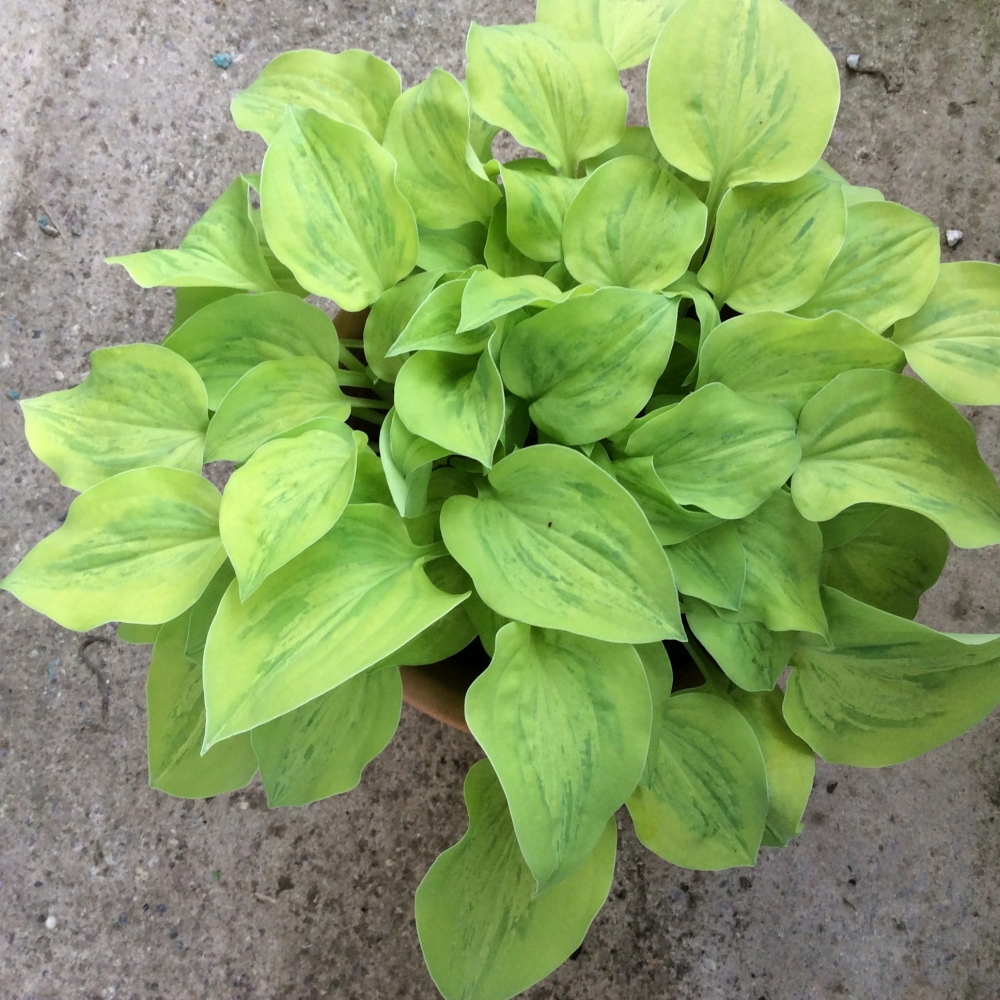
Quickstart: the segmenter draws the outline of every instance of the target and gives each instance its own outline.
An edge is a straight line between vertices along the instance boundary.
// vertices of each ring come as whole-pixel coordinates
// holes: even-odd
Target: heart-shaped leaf
[[[127,470],[156,465],[201,472],[208,416],[206,389],[194,368],[176,353],[148,343],[95,350],[91,355],[91,371],[79,386],[22,401],[27,442],[36,456],[56,472],[63,486],[82,491],[111,476]]]
[[[272,575],[242,604],[236,582],[228,589],[209,633],[203,664],[207,718],[205,748],[233,734],[251,729],[297,708],[332,689],[388,655],[461,602],[466,595],[448,595],[434,587],[422,567],[438,554],[433,548],[414,546],[398,513],[383,506],[350,505],[327,535]]]
[[[510,241],[525,255],[539,261],[558,261],[562,256],[562,236],[564,219],[569,206],[583,185],[585,180],[559,175],[546,161],[535,158],[512,160],[500,167],[507,204],[507,230]]]
[[[368,133],[315,112],[288,106],[283,124],[265,155],[261,175],[261,209],[267,242],[306,290],[334,300],[343,309],[358,311],[370,306],[381,293],[406,276],[418,259],[418,236],[413,211],[395,185],[395,161]]]
[[[398,726],[402,702],[402,685],[398,669],[366,670],[299,708],[252,730],[252,741],[270,807],[305,805],[323,798],[348,791],[359,784],[363,768],[387,746]]]
[[[684,637],[670,565],[640,508],[623,487],[580,453],[551,443],[521,449],[496,464],[477,498],[456,495],[445,502],[441,515],[441,532],[449,551],[471,576],[480,595],[490,607],[506,617],[543,628],[559,629],[611,642],[642,642]]]
[[[417,266],[426,271],[463,271],[475,265],[484,265],[484,252],[487,239],[487,228],[478,222],[471,222],[455,229],[443,230],[418,227],[419,247]],[[495,208],[493,218],[497,218]]]
[[[384,381],[393,382],[406,357],[388,357],[388,352],[407,325],[419,306],[423,303],[434,288],[442,273],[436,270],[414,274],[386,291],[376,300],[365,323],[363,337],[365,359],[376,376]]]
[[[388,412],[381,428],[379,446],[381,460],[387,483],[397,509],[402,517],[413,518],[421,516],[426,510],[433,461],[446,456],[448,452],[439,446],[410,432],[392,409]]]
[[[610,889],[615,863],[617,833],[613,819],[609,820],[602,836],[590,857],[567,880],[536,896],[536,882],[521,855],[502,788],[489,762],[483,759],[471,767],[464,788],[470,828],[460,841],[436,859],[416,891],[415,914],[419,939],[430,974],[445,1000],[506,1000],[545,977],[578,949]]]
[[[851,505],[868,502],[886,504],[917,511],[941,526],[957,546],[971,548],[1000,543],[1000,487],[978,453],[974,431],[967,421],[929,387],[905,376],[883,371],[856,370],[839,375],[807,403],[800,416],[798,431],[804,457],[792,480],[792,495],[800,511],[811,520],[826,521]]]
[[[579,287],[565,293],[551,282],[537,275],[526,275],[505,278],[488,269],[474,272],[466,285],[461,300],[461,321],[458,328],[461,332],[473,330],[501,317],[507,316],[527,306],[551,306],[562,302],[576,294],[585,294],[587,290]]]
[[[510,240],[507,229],[507,202],[505,198],[495,208],[489,227],[483,254],[489,270],[502,277],[515,277],[525,275],[544,275],[548,269],[548,264],[534,260],[523,253]]]
[[[866,767],[888,766],[915,757],[956,737],[981,720],[1000,703],[1000,636],[947,635],[863,604],[831,588],[824,589],[824,598],[832,648],[805,637],[794,651],[783,711],[790,728],[827,761]]]
[[[387,353],[387,357],[392,358],[418,350],[428,350],[462,354],[477,354],[482,351],[491,334],[490,327],[486,324],[459,332],[461,324],[463,295],[470,278],[461,278],[445,282],[437,286],[417,308],[400,334]]]
[[[648,750],[651,712],[649,689],[641,660],[632,647],[512,622],[496,633],[496,650],[489,668],[474,681],[466,696],[466,719],[473,734],[487,754],[504,789],[521,852],[542,893],[564,880],[588,860],[610,820],[634,789],[642,773]]]
[[[723,522],[693,535],[681,542],[668,546],[666,552],[680,593],[702,599],[714,605],[735,610],[740,607],[746,574],[746,559],[742,542],[735,522]]]
[[[194,473],[161,466],[128,471],[100,482],[72,501],[64,525],[34,546],[16,568],[0,584],[25,604],[74,631],[86,631],[111,620],[154,625],[172,620],[195,602],[226,557],[218,531],[220,496],[214,485]]]

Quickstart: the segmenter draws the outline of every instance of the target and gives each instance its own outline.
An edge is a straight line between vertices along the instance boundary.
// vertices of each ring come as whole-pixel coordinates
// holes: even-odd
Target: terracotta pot
[[[465,694],[473,681],[489,665],[489,658],[478,641],[474,641],[470,646],[444,661],[426,666],[401,666],[400,671],[403,684],[403,696],[406,703],[432,718],[460,731],[469,732],[464,715]]]

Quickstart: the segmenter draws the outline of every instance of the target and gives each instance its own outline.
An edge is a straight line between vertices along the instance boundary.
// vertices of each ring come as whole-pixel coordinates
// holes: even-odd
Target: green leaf
[[[624,129],[628,99],[620,83],[617,67],[608,52],[594,42],[573,42],[551,27],[528,24],[488,27],[471,24],[467,45],[467,82],[473,106],[483,119],[510,132],[520,144],[539,150],[557,170],[572,177],[578,163],[617,143]]]
[[[536,21],[558,28],[575,40],[597,42],[608,50],[621,70],[638,65],[648,58],[664,24],[679,5],[680,0],[537,0]]]
[[[678,304],[677,299],[632,289],[605,288],[588,295],[577,295],[518,324],[507,336],[501,354],[501,371],[505,384],[514,393],[530,402],[530,417],[541,430],[567,445],[593,442],[624,428],[649,399],[671,351]]]
[[[689,271],[665,290],[665,293],[678,295],[690,301],[694,306],[700,330],[700,342],[703,342],[708,335],[720,322],[720,312],[710,294],[703,288],[694,272]]]
[[[792,480],[792,495],[800,511],[811,520],[826,521],[853,504],[867,502],[882,503],[920,512],[943,528],[958,547],[971,548],[1000,543],[1000,490],[992,473],[979,456],[975,433],[967,421],[929,387],[907,377],[888,372],[860,370],[841,374],[809,401],[801,412],[798,429],[804,457]]]
[[[884,202],[884,195],[875,188],[856,186],[852,185],[824,161],[820,159],[813,167],[811,172],[841,185],[843,189],[846,203],[848,207],[865,202]]]
[[[171,795],[190,799],[211,797],[245,787],[257,771],[257,762],[248,735],[240,735],[216,745],[203,757],[200,752],[204,732],[205,714],[200,665],[184,655],[189,616],[185,614],[161,626],[155,643],[146,684],[148,769],[150,786]]]
[[[920,596],[935,583],[944,567],[949,551],[948,537],[943,530],[920,514],[894,507],[876,508],[876,517],[861,530],[839,545],[831,545],[837,534],[837,522],[851,517],[853,507],[820,526],[823,532],[826,551],[824,562],[824,582],[849,596],[901,617],[913,618],[918,611]]]
[[[420,517],[426,510],[433,461],[445,457],[448,453],[445,449],[410,432],[394,410],[390,409],[381,427],[379,449],[387,483],[398,511],[405,518]]]
[[[437,286],[418,307],[387,353],[392,358],[418,350],[430,350],[461,354],[477,354],[483,349],[492,332],[487,325],[460,331],[463,295],[470,278],[461,278],[445,282]]]
[[[439,230],[419,227],[419,247],[417,266],[426,271],[445,271],[452,270],[463,271],[472,266],[484,264],[484,253],[487,237],[487,228],[480,223],[472,222],[451,230]]]
[[[302,424],[261,446],[246,464],[232,474],[225,488],[220,513],[220,532],[239,581],[240,599],[245,601],[265,579],[327,533],[343,513],[353,489],[358,449],[351,432],[344,423],[321,417]]]
[[[357,465],[354,488],[349,501],[349,505],[370,504],[380,504],[391,508],[395,504],[388,486],[381,460],[370,447],[366,436],[363,432],[355,431],[353,435],[358,448]]]
[[[795,642],[795,632],[773,632],[760,622],[730,622],[721,617],[709,606],[700,602],[688,600],[685,604],[685,618],[692,632],[730,679],[741,688],[748,691],[770,691],[787,665]]]
[[[698,385],[719,381],[748,399],[785,406],[797,417],[807,401],[841,372],[859,368],[882,369],[901,372],[905,362],[901,350],[844,313],[830,312],[817,319],[805,319],[780,313],[764,312],[735,317],[717,326],[703,342],[699,360]]]
[[[441,515],[441,534],[451,554],[471,576],[480,595],[489,606],[506,617],[543,628],[553,628],[612,642],[643,642],[684,637],[669,563],[639,507],[623,487],[580,453],[557,445],[545,444],[522,449],[497,462],[477,498],[456,495],[445,502]]]
[[[566,267],[578,281],[596,286],[611,285],[657,292],[683,275],[705,236],[707,213],[705,205],[677,178],[642,156],[621,156],[601,166],[592,173],[567,210],[562,232]]]
[[[232,565],[227,558],[198,599],[187,612],[189,621],[186,641],[184,651],[186,656],[200,666],[203,662],[204,650],[209,630],[223,596],[235,576]]]
[[[584,184],[584,180],[558,175],[546,161],[536,158],[512,160],[500,167],[507,204],[507,230],[509,238],[516,248],[530,258],[540,261],[558,261],[562,256],[562,241],[563,223],[568,207]]]
[[[896,323],[893,339],[905,351],[907,360],[920,377],[945,398],[955,403],[981,405],[1000,403],[1000,265],[974,261],[944,264],[929,297],[915,315]]]
[[[632,647],[511,622],[496,635],[496,652],[488,669],[474,681],[466,696],[466,720],[473,735],[487,754],[504,789],[521,852],[542,893],[566,879],[585,862],[601,838],[609,820],[637,786],[647,756],[651,710],[649,689],[641,660]]]
[[[239,176],[186,234],[178,249],[149,251],[107,258],[106,263],[122,265],[137,284],[145,288],[160,286],[212,286],[261,292],[277,289],[266,262],[249,211],[247,178]]]
[[[231,106],[234,121],[240,130],[257,132],[270,144],[284,123],[287,105],[313,109],[329,118],[366,131],[377,141],[381,143],[391,108],[401,91],[399,75],[390,65],[367,52],[354,49],[335,54],[309,49],[302,49],[283,53],[270,61],[251,86],[236,95]]]
[[[644,777],[627,803],[639,840],[654,853],[677,866],[701,870],[714,870],[754,864],[763,833],[768,807],[768,791],[764,761],[754,732],[737,709],[718,696],[690,691],[670,698],[659,706],[658,726],[655,720]]]
[[[331,319],[317,308],[288,293],[278,292],[254,296],[236,295],[211,304],[198,311],[164,341],[163,345],[189,361],[201,377],[206,387],[209,409],[217,410],[226,393],[251,369],[263,362],[301,356],[320,357],[335,369],[339,363],[339,343]]]
[[[545,278],[535,275],[527,275],[505,278],[490,270],[482,270],[474,273],[466,285],[461,300],[461,321],[458,327],[460,332],[470,331],[515,312],[527,306],[551,306],[562,302],[576,294],[582,294],[579,286],[569,292],[564,292]]]
[[[283,125],[265,155],[261,178],[261,207],[268,244],[306,290],[334,300],[344,310],[359,311],[371,305],[381,293],[406,276],[418,260],[418,236],[413,211],[394,182],[395,160],[369,135],[352,126],[328,119],[317,112],[288,107]]]
[[[804,22],[779,0],[689,0],[673,13],[652,51],[647,81],[649,121],[656,144],[668,161],[692,177],[713,182],[709,202],[715,206],[725,189],[754,182],[787,182],[802,176],[818,161],[831,135],[840,97],[839,70],[831,53]]]
[[[71,630],[85,631],[110,621],[156,624],[171,620],[193,604],[226,558],[218,530],[219,493],[211,483],[190,471],[153,467],[121,473],[92,487],[72,501],[64,525],[34,546],[0,585],[25,604]]]
[[[887,766],[915,757],[956,737],[984,718],[1000,701],[1000,636],[947,635],[868,606],[827,587],[824,592],[832,649],[810,641],[800,643],[793,656],[783,711],[790,728],[827,761],[866,767]]]
[[[938,229],[929,219],[898,204],[874,201],[852,205],[848,208],[846,236],[843,246],[827,272],[823,282],[811,298],[796,310],[799,315],[813,317],[836,310],[850,315],[879,334],[899,320],[916,312],[927,298],[938,275],[940,254]]]
[[[715,605],[736,610],[740,607],[746,574],[746,557],[737,527],[733,522],[724,522],[693,535],[682,542],[668,546],[666,550],[679,593],[703,599]]]
[[[398,726],[402,702],[402,685],[398,670],[389,668],[364,671],[303,706],[252,730],[252,742],[267,795],[269,807],[306,805],[323,798],[351,790],[359,784],[363,768],[388,745]]]
[[[610,472],[629,492],[641,507],[662,546],[675,545],[719,523],[719,518],[704,511],[687,509],[677,504],[669,494],[656,473],[651,456],[619,460],[611,463]]]
[[[613,876],[617,838],[614,820],[609,820],[596,848],[584,864],[560,884],[537,896],[535,880],[520,853],[502,787],[488,761],[482,760],[472,766],[464,783],[470,828],[460,841],[436,859],[416,891],[415,916],[420,943],[430,974],[445,1000],[506,1000],[547,976],[580,946],[593,919],[607,898]]]
[[[175,308],[173,321],[167,335],[171,334],[192,316],[203,308],[221,299],[234,295],[246,294],[241,289],[211,287],[179,287],[175,289]]]
[[[419,306],[430,294],[441,275],[440,270],[415,274],[382,293],[373,305],[364,327],[364,353],[368,365],[377,377],[384,381],[393,382],[406,357],[388,357],[387,352],[402,332]]]
[[[789,183],[736,188],[727,192],[719,207],[718,218],[710,251],[698,274],[699,281],[712,292],[717,304],[725,303],[738,312],[788,311],[804,304],[819,288],[844,242],[847,220],[846,207],[841,188],[811,173]]]
[[[207,709],[206,748],[228,736],[251,729],[299,707],[330,690],[380,660],[447,613],[465,598],[443,593],[432,584],[421,567],[436,554],[432,548],[413,546],[397,513],[379,505],[350,505],[327,535],[269,577],[246,601],[240,603],[237,585],[230,585],[210,631],[205,653],[204,676]]]
[[[795,420],[783,407],[747,400],[721,384],[711,382],[689,395],[675,406],[658,411],[629,437],[626,449],[628,456],[652,455],[657,475],[677,504],[694,505],[723,518],[740,518],[750,513],[787,480],[799,463],[800,449],[795,437]]]
[[[411,432],[435,443],[447,451],[473,458],[489,468],[503,426],[504,412],[503,384],[490,351],[486,349],[479,356],[430,351],[421,351],[411,356],[401,368],[396,380],[395,397],[396,412]]]
[[[788,492],[779,489],[753,512],[736,524],[746,553],[746,579],[742,602],[738,611],[719,610],[720,615],[727,620],[744,623],[758,621],[775,632],[797,630],[826,634],[826,624],[819,595],[819,582],[823,543],[819,526],[801,516]]]
[[[149,625],[141,625],[123,622],[119,624],[115,634],[118,639],[129,644],[142,645],[150,645],[154,643],[161,627],[157,624]]]
[[[815,773],[815,756],[812,750],[789,729],[782,714],[784,695],[780,688],[771,691],[754,693],[732,690],[729,696],[753,730],[764,758],[767,777],[769,805],[763,840],[763,845],[783,847],[803,830],[802,817],[810,796]]]
[[[336,374],[329,364],[317,357],[304,356],[263,362],[248,371],[229,391],[222,400],[209,426],[205,448],[205,460],[245,461],[265,442],[301,424],[318,417],[327,417],[335,421],[344,421],[350,415],[350,402],[341,390]]]
[[[425,81],[404,92],[393,106],[384,137],[384,148],[397,160],[396,184],[413,209],[419,224],[436,229],[452,229],[473,221],[487,224],[501,195],[499,188],[482,173],[482,169],[474,170],[469,164],[470,113],[469,98],[461,83],[444,70],[435,69]]]
[[[534,260],[522,253],[509,239],[507,228],[507,203],[505,198],[496,206],[490,223],[484,250],[485,261],[489,269],[502,277],[515,277],[525,275],[541,275],[547,271],[547,265]]]
[[[25,435],[34,454],[55,472],[64,486],[81,491],[123,471],[150,466],[167,466],[200,473],[208,419],[206,390],[193,366],[171,351],[148,343],[95,350],[91,355],[91,371],[80,386],[21,401],[25,424]]]

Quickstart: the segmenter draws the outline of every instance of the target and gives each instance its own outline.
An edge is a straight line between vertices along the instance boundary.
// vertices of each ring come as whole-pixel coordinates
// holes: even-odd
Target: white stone
[[[846,59],[847,68],[853,71],[857,71],[859,69],[860,61],[860,54],[849,54]]]
[[[49,930],[54,930],[56,927],[58,922],[56,917],[53,915],[48,915],[45,921],[45,927]]]
[[[956,229],[951,229],[946,231],[946,239],[947,245],[951,248],[953,248],[964,239],[964,232]]]

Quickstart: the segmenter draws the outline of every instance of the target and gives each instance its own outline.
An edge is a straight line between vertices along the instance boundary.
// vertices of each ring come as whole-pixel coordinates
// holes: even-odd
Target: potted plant
[[[125,641],[154,644],[147,687],[150,784],[175,796],[204,797],[243,787],[259,770],[271,806],[300,805],[350,789],[395,732],[403,696],[472,733],[486,755],[466,777],[469,832],[433,864],[416,894],[417,929],[431,975],[447,1000],[507,999],[547,975],[577,948],[610,889],[616,850],[615,812],[625,804],[641,842],[670,863],[703,870],[753,864],[761,845],[783,845],[800,832],[815,759],[877,767],[913,757],[965,731],[1000,703],[1000,637],[942,634],[911,621],[949,549],[1000,544],[1000,490],[956,404],[1000,404],[1000,267],[979,262],[940,264],[938,231],[928,219],[842,179],[821,160],[840,101],[837,65],[808,27],[778,0],[538,0],[536,24],[471,28],[466,83],[441,70],[404,92],[395,69],[368,53],[286,52],[232,103],[236,124],[269,144],[259,175],[239,175],[176,249],[115,257],[140,285],[176,287],[176,319],[164,342],[96,350],[82,385],[23,402],[28,444],[77,496],[63,526],[32,549],[2,586],[65,627],[83,631],[114,621]],[[619,71],[648,60],[649,127],[628,127]],[[540,154],[500,164],[491,153],[499,130]],[[232,470],[221,493],[202,473],[207,462]],[[339,306],[334,323],[308,294]]]

